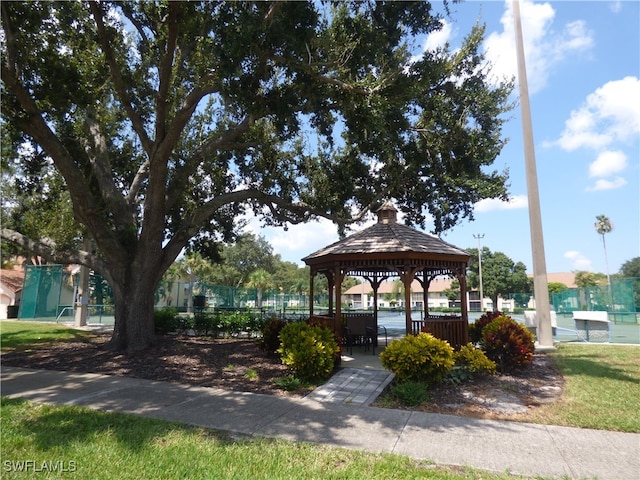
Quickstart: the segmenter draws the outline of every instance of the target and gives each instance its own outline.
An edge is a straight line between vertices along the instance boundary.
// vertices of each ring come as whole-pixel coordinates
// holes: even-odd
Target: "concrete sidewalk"
[[[462,465],[499,472],[509,472],[528,476],[565,477],[574,479],[633,480],[640,478],[640,434],[626,433],[476,419],[446,415],[377,408],[357,404],[322,402],[310,398],[300,399],[226,391],[219,389],[187,386],[132,378],[3,367],[1,378],[2,395],[25,398],[37,402],[64,405],[78,405],[106,411],[127,413],[228,431],[238,434],[280,438],[376,452],[389,452],[448,465]]]

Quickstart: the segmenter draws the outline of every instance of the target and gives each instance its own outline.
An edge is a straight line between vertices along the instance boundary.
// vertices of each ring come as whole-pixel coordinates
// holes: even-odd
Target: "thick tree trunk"
[[[148,281],[142,281],[143,275],[134,272],[129,274],[130,278],[123,286],[113,285],[115,308],[115,322],[113,334],[109,344],[112,349],[132,353],[146,349],[154,345],[156,341],[154,319],[154,297],[155,285]]]

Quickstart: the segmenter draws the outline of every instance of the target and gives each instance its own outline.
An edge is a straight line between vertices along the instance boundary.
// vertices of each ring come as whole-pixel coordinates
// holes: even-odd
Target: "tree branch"
[[[41,241],[35,241],[16,231],[2,227],[0,230],[0,238],[21,247],[42,257],[48,261],[64,264],[78,264],[86,266],[100,273],[106,272],[105,265],[101,258],[89,252],[78,250],[60,251],[56,250],[54,243],[45,240]]]
[[[155,120],[156,124],[156,142],[162,142],[166,133],[166,126],[168,106],[168,94],[171,81],[173,64],[178,35],[177,34],[179,17],[179,13],[181,9],[181,2],[170,2],[168,5],[169,11],[167,16],[168,26],[168,33],[166,41],[164,45],[165,51],[159,66],[159,81],[156,105],[156,116]]]
[[[179,169],[172,179],[168,187],[167,210],[171,209],[180,196],[182,186],[186,184],[186,180],[194,171],[199,164],[197,160],[207,155],[211,155],[213,151],[233,141],[248,131],[251,126],[255,124],[256,118],[250,113],[238,124],[233,128],[222,132],[219,136],[212,138],[205,142],[194,151],[187,161],[185,166]]]
[[[89,106],[87,109],[87,114],[85,121],[88,133],[87,138],[90,140],[85,142],[85,150],[95,178],[99,185],[101,194],[114,211],[113,217],[115,221],[125,228],[132,223],[132,213],[126,200],[116,186],[114,182],[110,159],[107,150],[108,149],[106,140],[101,131],[100,126],[93,116],[93,109]]]
[[[90,8],[96,22],[98,34],[98,39],[105,56],[117,92],[131,122],[133,127],[140,139],[143,147],[150,157],[152,150],[152,143],[148,136],[144,127],[144,123],[139,114],[135,111],[125,85],[112,48],[110,43],[109,38],[103,19],[103,14],[102,9],[98,3],[94,1],[89,1]]]

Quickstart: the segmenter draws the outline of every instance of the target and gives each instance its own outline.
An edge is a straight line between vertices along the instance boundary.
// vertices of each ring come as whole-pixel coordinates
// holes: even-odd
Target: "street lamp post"
[[[474,238],[478,240],[478,247],[479,269],[479,285],[480,307],[480,311],[483,312],[483,298],[484,300],[483,291],[482,267],[482,252],[481,248],[480,241],[486,235],[482,234],[473,234]]]

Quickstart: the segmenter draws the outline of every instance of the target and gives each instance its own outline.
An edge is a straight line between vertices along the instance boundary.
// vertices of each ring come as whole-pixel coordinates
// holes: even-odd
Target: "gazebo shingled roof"
[[[428,285],[433,278],[442,275],[454,276],[460,281],[461,293],[466,291],[466,267],[470,257],[468,253],[432,235],[421,232],[407,226],[397,223],[397,210],[390,202],[386,202],[377,210],[378,222],[372,226],[325,247],[303,258],[303,261],[311,268],[311,290],[313,296],[313,278],[319,273],[325,274],[329,282],[330,293],[329,315],[334,321],[333,328],[337,330],[342,318],[341,309],[341,283],[346,275],[360,276],[368,280],[373,288],[375,298],[381,281],[388,277],[399,276],[405,285],[405,300],[407,333],[419,331],[420,327],[429,327],[428,322],[422,324],[411,319],[411,282],[417,278],[424,286],[424,306],[427,307]],[[465,296],[461,295],[462,316],[456,318],[467,323],[467,312]],[[374,299],[374,314],[377,324],[377,299]],[[465,325],[464,332],[454,343],[459,343],[466,334],[467,330]],[[313,302],[311,302],[311,314],[313,318]],[[336,308],[334,313],[333,306],[334,295]],[[425,316],[425,321],[429,320],[428,312]]]

